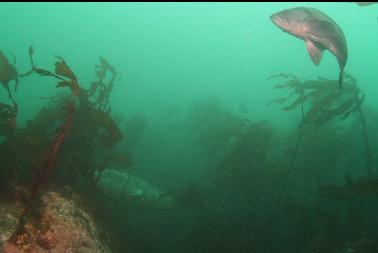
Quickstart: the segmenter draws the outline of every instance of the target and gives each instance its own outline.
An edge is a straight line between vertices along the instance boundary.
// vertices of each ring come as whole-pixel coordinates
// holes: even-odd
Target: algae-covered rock
[[[18,220],[21,214],[22,210],[21,208],[16,206],[17,205],[10,204],[6,202],[1,202],[0,205],[0,249],[1,249],[7,240],[12,234],[16,229],[18,224]]]
[[[3,252],[8,253],[28,252],[43,253],[47,252],[52,253],[66,253],[70,252],[85,253],[104,253],[111,252],[109,248],[102,240],[100,231],[92,217],[83,207],[81,199],[69,190],[64,193],[52,191],[46,193],[41,196],[41,212],[35,220],[28,220],[24,226],[24,232],[16,237],[15,243],[8,241],[2,244]],[[4,211],[5,215],[12,218],[2,222],[8,226],[0,228],[3,233],[1,239],[3,243],[14,232],[19,220],[12,216],[11,212]]]

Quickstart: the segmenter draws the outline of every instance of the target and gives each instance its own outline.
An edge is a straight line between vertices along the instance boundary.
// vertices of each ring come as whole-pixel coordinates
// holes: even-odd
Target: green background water
[[[326,3],[2,3],[0,10],[1,50],[12,52],[17,56],[17,67],[20,73],[29,68],[27,49],[31,44],[35,47],[36,64],[47,68],[51,66],[55,55],[63,56],[78,76],[80,85],[88,87],[94,72],[94,65],[99,55],[106,57],[122,73],[122,83],[115,87],[112,99],[114,111],[119,111],[125,115],[143,111],[150,115],[156,114],[160,107],[172,106],[185,110],[190,103],[196,99],[211,96],[219,97],[228,105],[235,108],[241,102],[248,106],[252,119],[270,119],[280,124],[297,122],[297,115],[282,115],[276,107],[267,107],[266,103],[278,95],[272,88],[273,84],[265,79],[270,75],[283,72],[292,73],[305,78],[315,78],[320,75],[332,79],[337,79],[338,71],[336,60],[329,52],[325,53],[320,66],[313,65],[303,42],[281,31],[268,19],[271,14],[285,8],[300,6],[315,7],[325,12],[337,22],[345,34],[349,50],[349,58],[345,70],[357,78],[360,86],[367,94],[366,103],[374,105],[376,100],[378,73],[373,66],[377,66],[378,42],[377,22],[378,6],[359,7],[356,3],[344,3],[328,2]],[[21,80],[19,92],[16,96],[20,103],[20,125],[45,102],[31,99],[24,100],[26,96],[48,96],[55,89],[50,80],[42,80],[36,76]]]

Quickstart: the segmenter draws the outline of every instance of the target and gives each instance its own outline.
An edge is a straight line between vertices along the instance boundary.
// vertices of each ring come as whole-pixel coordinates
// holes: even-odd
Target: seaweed
[[[4,88],[8,91],[8,95],[10,99],[14,102],[9,86],[9,82],[13,80],[15,83],[15,91],[17,91],[18,85],[19,83],[17,70],[14,65],[15,64],[15,60],[14,59],[14,64],[11,64],[8,59],[2,51],[0,49],[0,81]]]
[[[358,112],[363,128],[363,133],[367,156],[367,174],[369,178],[372,174],[371,163],[371,154],[369,140],[367,135],[366,124],[361,110],[361,106],[365,97],[365,93],[358,88],[356,79],[350,75],[345,74],[344,85],[345,89],[339,91],[336,87],[337,80],[330,80],[320,77],[316,80],[308,80],[300,81],[299,78],[288,75],[279,75],[275,77],[292,77],[286,83],[274,86],[275,89],[289,88],[292,91],[285,102],[287,102],[291,96],[295,96],[294,102],[292,102],[282,108],[285,111],[290,111],[301,106],[301,120],[299,126],[299,132],[295,146],[295,150],[291,157],[288,169],[285,173],[278,191],[277,204],[269,221],[270,228],[272,226],[279,210],[284,196],[287,183],[292,172],[297,158],[300,144],[303,140],[303,131],[305,127],[314,128],[309,133],[319,132],[320,127],[337,120],[344,120],[350,117],[354,112]],[[339,189],[329,187],[323,191],[329,191],[344,198],[346,195]],[[308,139],[304,141],[309,144],[315,139],[311,140],[304,136]],[[316,156],[316,152],[311,151],[310,157]],[[318,135],[318,140],[324,140],[325,136],[319,137]],[[334,135],[339,131],[333,131]],[[302,149],[306,152],[306,146]],[[329,160],[326,165],[329,165]],[[321,147],[324,145],[317,145]]]
[[[352,76],[348,74],[345,74],[344,83],[344,89],[340,90],[336,87],[337,80],[330,80],[323,77],[318,77],[318,80],[311,80],[299,81],[299,78],[289,74],[285,75],[276,75],[273,77],[292,77],[279,87],[281,88],[289,88],[293,90],[288,99],[294,94],[297,98],[294,102],[284,107],[283,110],[288,111],[295,109],[300,105],[308,107],[307,111],[303,113],[303,119],[301,124],[310,125],[321,126],[335,120],[344,120],[350,117],[352,113],[357,112],[362,125],[363,135],[367,157],[367,175],[372,176],[372,158],[371,151],[365,119],[362,111],[361,106],[365,98],[365,94],[357,85],[357,80]]]
[[[16,103],[12,106],[4,103],[0,103],[0,135],[4,135],[8,136],[12,133],[16,126],[16,119],[18,108]]]
[[[276,99],[268,102],[268,105],[275,103],[284,104],[282,103],[288,103],[281,109],[285,111],[290,111],[303,104],[309,108],[304,115],[303,123],[308,124],[323,125],[335,119],[345,119],[353,112],[357,111],[358,107],[364,99],[364,93],[358,88],[356,79],[350,75],[346,74],[344,82],[345,88],[341,92],[336,86],[337,80],[330,80],[322,77],[318,77],[318,80],[310,80],[300,81],[300,79],[290,74],[273,75],[270,79],[279,77],[290,78],[290,79],[283,83],[274,86],[275,89],[280,89],[287,88],[292,90],[289,96],[285,98]],[[294,102],[288,102],[294,94]]]
[[[361,177],[354,181],[352,179],[347,173],[345,176],[345,185],[334,185],[330,184],[324,185],[319,184],[318,187],[319,192],[319,196],[325,198],[332,200],[349,200],[355,197],[378,196],[378,178]]]
[[[53,71],[41,68],[35,64],[33,46],[28,49],[31,70],[19,75],[14,67],[16,59],[12,65],[0,50],[0,81],[7,90],[14,106],[0,102],[0,134],[8,137],[0,143],[0,157],[3,162],[0,184],[3,189],[11,191],[17,187],[28,189],[24,195],[23,202],[24,208],[19,221],[18,228],[8,241],[19,247],[27,246],[32,240],[26,226],[31,226],[36,231],[40,230],[41,198],[42,194],[54,186],[68,185],[84,192],[94,186],[102,173],[95,174],[111,165],[127,168],[132,167],[132,156],[127,152],[114,152],[114,147],[124,138],[117,124],[110,116],[110,95],[118,73],[104,58],[100,56],[100,64],[97,68],[96,78],[100,85],[91,91],[82,87],[79,83],[77,76],[63,57],[57,55]],[[35,98],[50,100],[50,104],[42,108],[33,119],[29,120],[24,128],[15,129],[18,107],[10,92],[9,81],[16,80],[18,85],[18,78],[30,76],[34,73],[43,77],[49,77],[57,80],[56,88],[68,88],[70,91],[69,95],[58,95]],[[109,81],[104,80],[109,72],[111,76]]]
[[[17,230],[10,239],[10,241],[16,244],[20,242],[20,239],[25,237],[26,230],[25,229],[27,219],[34,213],[38,205],[41,192],[48,185],[51,173],[55,166],[56,160],[62,145],[72,125],[73,118],[76,108],[74,103],[76,98],[78,89],[78,85],[76,79],[77,78],[73,79],[74,76],[68,76],[71,80],[71,84],[70,86],[72,93],[71,99],[67,105],[66,110],[66,117],[59,131],[56,135],[54,140],[49,149],[45,157],[44,162],[42,166],[38,172],[31,187],[31,196],[29,202],[26,206],[20,218],[19,226]],[[67,74],[59,70],[63,66],[65,70],[69,69],[62,58],[61,61],[57,63],[61,67],[57,67],[55,71],[57,75],[62,74]],[[33,50],[31,46],[29,50],[31,60],[32,58]],[[43,70],[41,73],[51,73],[51,72]],[[41,70],[33,65],[31,68]],[[55,75],[51,75],[49,76],[58,77]]]
[[[200,101],[195,104],[188,113],[189,123],[205,150],[205,151],[217,156],[224,154],[241,135],[246,132],[251,122],[247,119],[238,117],[224,107],[222,103],[216,99],[211,99],[206,101]]]
[[[108,113],[112,112],[111,111],[109,105],[109,98],[113,88],[115,79],[118,75],[118,73],[113,66],[109,64],[106,58],[99,56],[100,64],[95,66],[97,70],[95,75],[98,79],[92,82],[89,91],[89,98],[92,102],[91,101],[92,106],[97,108]],[[111,73],[111,78],[107,83],[105,81],[107,73]]]
[[[251,185],[251,183],[259,179],[262,169],[266,167],[268,163],[268,154],[272,147],[274,133],[271,125],[266,121],[251,122],[249,121],[246,127],[240,130],[240,132],[227,152],[223,156],[217,168],[218,181],[222,186],[228,181],[233,181],[237,179],[239,186],[241,182],[247,181],[246,185]]]

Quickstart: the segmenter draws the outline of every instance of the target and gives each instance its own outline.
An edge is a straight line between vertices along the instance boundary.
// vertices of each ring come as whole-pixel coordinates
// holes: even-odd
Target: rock
[[[3,203],[0,203],[0,249],[2,248],[7,240],[13,233],[16,229],[18,224],[18,220],[21,214],[22,210],[22,208],[18,207],[15,205],[5,202],[1,202]]]
[[[100,231],[90,214],[82,208],[82,201],[75,193],[65,194],[55,191],[51,191],[41,195],[41,201],[42,205],[39,218],[27,222],[24,227],[25,229],[24,234],[17,236],[16,243],[11,242],[7,242],[2,245],[4,253],[9,253],[29,252],[36,253],[93,253],[106,253],[111,252],[108,246],[101,240]],[[4,242],[4,238],[9,238],[10,234],[14,231],[19,221],[5,210],[5,215],[12,217],[7,223],[7,229],[2,229],[5,232],[1,242]]]

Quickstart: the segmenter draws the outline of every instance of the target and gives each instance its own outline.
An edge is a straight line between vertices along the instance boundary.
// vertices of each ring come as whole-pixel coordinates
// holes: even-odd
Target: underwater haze
[[[378,103],[378,4],[362,6],[354,2],[215,3],[0,3],[0,29],[2,33],[0,44],[0,100],[0,189],[3,195],[0,199],[0,215],[9,203],[19,208],[14,227],[0,229],[0,247],[6,252],[23,252],[26,248],[41,252],[126,252],[134,253],[163,252],[314,253],[318,252],[341,253],[378,252],[378,198]],[[108,245],[108,249],[67,249],[52,239],[38,239],[46,225],[43,202],[45,194],[55,191],[67,198],[67,187],[83,200],[76,208],[84,206],[101,232],[99,241]],[[343,31],[348,51],[342,90],[338,87],[339,71],[338,58],[317,40],[313,45],[324,52],[319,65],[313,63],[304,40],[279,28],[270,18],[272,14],[296,7],[314,8],[326,14]],[[62,236],[56,228],[56,238],[72,238]],[[335,34],[324,33],[330,41]]]
[[[143,109],[153,114],[153,109],[160,103],[171,104],[182,108],[195,99],[210,96],[219,96],[228,104],[233,106],[241,101],[254,110],[254,117],[258,118],[283,119],[274,109],[264,106],[271,96],[272,86],[265,79],[274,73],[287,72],[308,78],[315,78],[319,75],[336,79],[338,74],[338,67],[335,60],[329,52],[325,53],[324,58],[320,66],[313,65],[307,53],[303,42],[282,32],[270,21],[269,16],[279,10],[299,6],[319,8],[333,18],[339,25],[345,34],[349,49],[349,58],[345,72],[355,75],[367,93],[374,94],[378,92],[371,80],[377,80],[376,73],[367,66],[375,66],[375,46],[378,40],[376,6],[360,7],[353,3],[295,3],[90,3],[2,3],[1,11],[3,36],[1,49],[13,52],[18,58],[18,66],[20,70],[29,67],[25,52],[32,43],[36,49],[46,53],[38,59],[41,65],[50,60],[54,54],[63,55],[76,70],[83,84],[89,82],[94,59],[101,55],[105,56],[112,60],[129,84],[124,87],[117,87],[111,100],[119,108],[128,107],[128,113]],[[22,84],[24,88],[20,90],[19,97],[45,88]],[[367,96],[367,102],[373,103],[374,99]],[[74,56],[81,56],[79,60]]]

